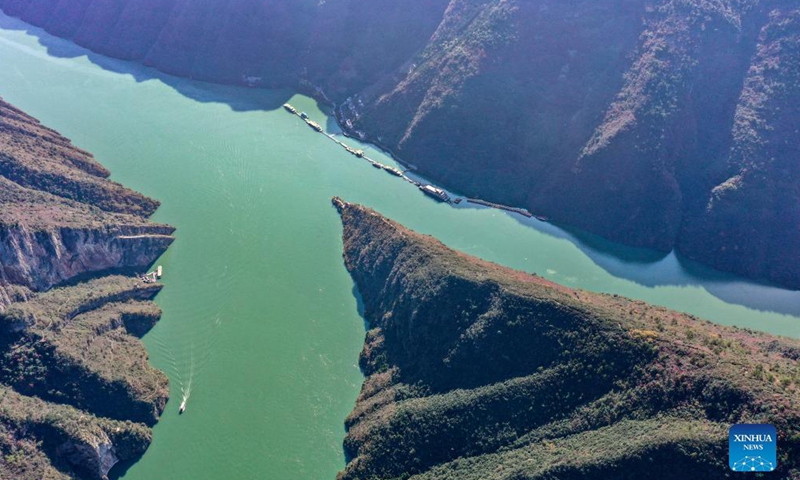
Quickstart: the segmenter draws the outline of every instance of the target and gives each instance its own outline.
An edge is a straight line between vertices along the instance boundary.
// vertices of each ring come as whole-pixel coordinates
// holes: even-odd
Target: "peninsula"
[[[567,288],[534,275],[516,271],[451,250],[432,237],[415,233],[367,208],[333,198],[343,223],[344,261],[362,297],[368,330],[359,362],[366,376],[357,403],[345,422],[348,430],[344,446],[350,460],[338,480],[385,479],[437,480],[647,478],[656,467],[659,479],[728,479],[727,431],[735,423],[770,423],[778,427],[781,457],[777,478],[795,478],[800,472],[800,379],[797,372],[799,341],[723,326],[643,302]]]
[[[151,443],[151,427],[158,419],[169,396],[167,376],[148,365],[145,349],[138,338],[149,330],[160,317],[160,309],[151,301],[161,288],[159,283],[145,283],[135,274],[146,270],[173,242],[173,227],[147,221],[159,203],[108,179],[109,173],[88,153],[72,145],[70,141],[0,98],[0,478],[29,479],[104,479],[117,461],[137,459]]]

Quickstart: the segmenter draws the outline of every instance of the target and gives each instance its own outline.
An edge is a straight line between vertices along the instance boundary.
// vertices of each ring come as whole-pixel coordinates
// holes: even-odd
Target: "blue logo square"
[[[766,424],[738,424],[731,427],[729,431],[729,466],[731,470],[738,472],[771,472],[777,468],[777,433],[774,426]]]

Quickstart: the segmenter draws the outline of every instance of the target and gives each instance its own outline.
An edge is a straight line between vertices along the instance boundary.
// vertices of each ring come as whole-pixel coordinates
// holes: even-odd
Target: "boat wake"
[[[197,335],[191,339],[188,345],[175,344],[171,345],[159,344],[160,349],[168,360],[171,381],[180,389],[180,403],[178,409],[178,414],[183,414],[196,385],[196,380],[210,361],[217,337],[217,331],[221,324],[221,317],[217,316],[210,322],[206,323],[206,328],[201,329],[195,328],[195,333],[203,331],[202,335]]]
[[[184,385],[182,381],[180,385],[181,393],[181,403],[179,407],[179,414],[181,414],[185,411],[187,403],[191,395],[192,384],[194,377],[194,366],[193,355],[192,357],[191,366],[187,383]]]

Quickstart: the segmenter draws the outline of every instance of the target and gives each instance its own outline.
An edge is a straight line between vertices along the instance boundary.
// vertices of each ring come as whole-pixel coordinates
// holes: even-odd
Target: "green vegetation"
[[[86,152],[75,147],[66,139],[0,99],[0,231],[0,267],[3,279],[0,283],[0,309],[13,299],[10,292],[22,287],[34,290],[44,290],[84,274],[125,269],[140,270],[147,268],[173,241],[173,227],[149,222],[146,217],[154,211],[158,203],[107,179],[109,173]]]
[[[150,431],[144,425],[99,418],[68,406],[60,405],[21,395],[9,389],[0,387],[0,472],[4,478],[23,480],[36,480],[45,478],[68,479],[76,475],[87,478],[101,478],[105,476],[103,448],[113,446],[112,455],[122,460],[135,458],[144,452],[151,440]]]
[[[427,178],[472,197],[525,209],[622,243],[679,253],[723,270],[800,289],[798,226],[800,222],[798,148],[800,144],[798,92],[798,3],[793,0],[605,0],[590,1],[525,0],[338,0],[285,2],[232,0],[223,4],[161,0],[129,0],[123,14],[111,2],[92,0],[62,4],[0,0],[3,11],[106,55],[141,61],[171,74],[218,82],[291,87],[336,104],[335,114],[348,132],[374,141],[415,166]],[[109,189],[97,194],[98,204],[117,211],[148,207],[135,201],[118,202]],[[48,181],[49,191],[69,192]]]
[[[166,376],[148,366],[146,353],[141,343],[131,334],[142,335],[160,318],[160,310],[151,302],[142,301],[151,298],[161,289],[158,284],[143,284],[138,278],[118,277],[105,277],[75,286],[56,289],[37,296],[24,303],[12,304],[0,318],[7,325],[27,325],[7,333],[0,380],[21,393],[70,404],[107,417],[133,420],[150,424],[156,421],[166,402],[168,392]]]
[[[727,478],[726,435],[729,424],[768,422],[778,427],[782,454],[781,479],[800,474],[800,377],[800,342],[717,325],[691,316],[620,297],[574,290],[453,251],[431,237],[416,234],[368,209],[338,201],[344,227],[344,260],[360,291],[370,327],[360,362],[367,377],[355,408],[347,421],[345,448],[351,459],[339,479],[644,478],[658,465],[660,478]]]
[[[55,331],[60,331],[64,324],[84,312],[96,309],[104,304],[135,299],[150,299],[162,288],[157,284],[145,284],[135,278],[120,276],[107,276],[71,287],[52,290],[38,295],[30,301],[11,305],[0,316],[0,323],[7,330],[19,330],[30,327]]]
[[[51,129],[43,126],[36,120],[10,105],[0,100],[0,171],[4,177],[24,187],[51,193],[56,196],[89,204],[110,212],[129,213],[145,217],[151,215],[158,206],[158,202],[106,179],[111,174],[97,162],[90,154],[71,145],[69,141]]]
[[[103,479],[119,460],[133,460],[145,451],[151,440],[150,428],[163,410],[168,397],[167,376],[148,365],[146,351],[138,338],[154,326],[162,311],[150,300],[162,289],[159,284],[146,284],[136,277],[100,274],[110,271],[140,271],[148,267],[172,242],[172,227],[151,223],[147,219],[159,203],[107,180],[109,173],[89,155],[71,145],[69,141],[0,99],[0,479]]]

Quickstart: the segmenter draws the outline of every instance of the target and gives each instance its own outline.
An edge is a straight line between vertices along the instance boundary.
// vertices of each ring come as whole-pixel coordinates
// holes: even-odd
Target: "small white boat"
[[[184,399],[181,404],[179,408],[179,414],[181,414],[185,411],[186,407],[186,399]]]

